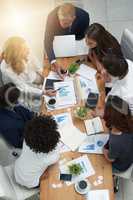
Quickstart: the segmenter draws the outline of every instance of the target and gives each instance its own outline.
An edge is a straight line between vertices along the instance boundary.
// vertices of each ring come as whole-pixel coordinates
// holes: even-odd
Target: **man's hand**
[[[56,72],[57,72],[57,73],[61,79],[62,80],[64,80],[64,77],[62,73],[61,75],[61,68],[57,63],[56,61],[55,63],[51,64],[52,66],[52,70]]]

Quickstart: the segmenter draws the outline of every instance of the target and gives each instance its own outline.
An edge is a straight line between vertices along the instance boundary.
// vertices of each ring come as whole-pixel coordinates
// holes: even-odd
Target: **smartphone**
[[[72,177],[72,174],[60,174],[60,180],[67,181],[71,181]]]
[[[94,93],[90,92],[87,98],[86,105],[87,107],[91,108],[95,108],[97,104],[99,95],[96,93]]]

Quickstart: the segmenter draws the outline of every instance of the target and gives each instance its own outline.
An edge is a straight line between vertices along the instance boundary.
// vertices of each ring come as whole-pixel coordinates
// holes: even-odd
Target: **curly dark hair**
[[[12,83],[8,83],[6,84],[1,87],[0,88],[0,107],[4,108],[5,107],[9,106],[14,105],[16,104],[20,95],[20,91],[16,86],[16,85]]]
[[[53,150],[54,150],[57,145],[58,141],[59,143],[60,135],[58,131],[57,132],[58,127],[56,122],[53,118],[52,116],[38,116],[27,122],[24,132],[24,136],[26,144],[35,152],[38,153],[48,153]]]

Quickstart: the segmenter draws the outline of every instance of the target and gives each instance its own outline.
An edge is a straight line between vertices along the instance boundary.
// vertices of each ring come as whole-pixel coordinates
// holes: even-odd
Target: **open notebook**
[[[87,130],[87,135],[91,135],[99,133],[104,132],[104,130],[102,122],[100,118],[98,117],[95,118],[83,121],[85,122],[86,132]]]
[[[88,48],[85,42],[85,39],[78,41],[75,39],[75,35],[65,35],[61,36],[56,36],[54,37],[53,46],[54,52],[56,57],[68,57],[80,55],[87,55],[88,53]]]

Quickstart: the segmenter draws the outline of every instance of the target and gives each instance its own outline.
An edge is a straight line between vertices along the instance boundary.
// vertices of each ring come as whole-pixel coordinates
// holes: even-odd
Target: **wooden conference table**
[[[55,184],[57,185],[61,183],[59,179],[59,164],[57,163],[49,168],[47,177],[45,177],[45,171],[44,174],[44,178],[43,175],[40,184],[40,200],[83,200],[84,198],[85,197],[75,192],[74,185],[68,186],[64,183],[62,183],[62,187],[58,188],[53,188],[52,185]],[[90,177],[88,177],[89,182],[91,183],[92,189],[108,189],[109,191],[110,196],[110,200],[114,200],[113,184],[112,173],[112,167],[110,163],[106,161],[103,155],[89,154],[87,154],[90,160],[95,171],[94,175]],[[82,154],[77,152],[66,152],[61,155],[60,160],[64,159],[71,160],[80,156],[84,154]],[[85,131],[85,127],[83,121],[80,120],[72,116],[74,125],[82,131]],[[65,67],[65,68],[71,63],[77,59],[77,57],[75,58],[68,58],[60,59],[57,61]],[[49,113],[51,114],[58,114],[64,112],[70,112],[72,113],[73,108],[68,108],[70,109],[66,109],[56,110]],[[98,185],[99,186],[94,186],[94,181],[96,181],[98,176],[103,176],[103,183]],[[41,107],[41,115],[46,114],[46,108],[44,104],[44,102]],[[47,69],[49,68],[45,68],[45,70],[44,74],[47,75],[49,70]]]

